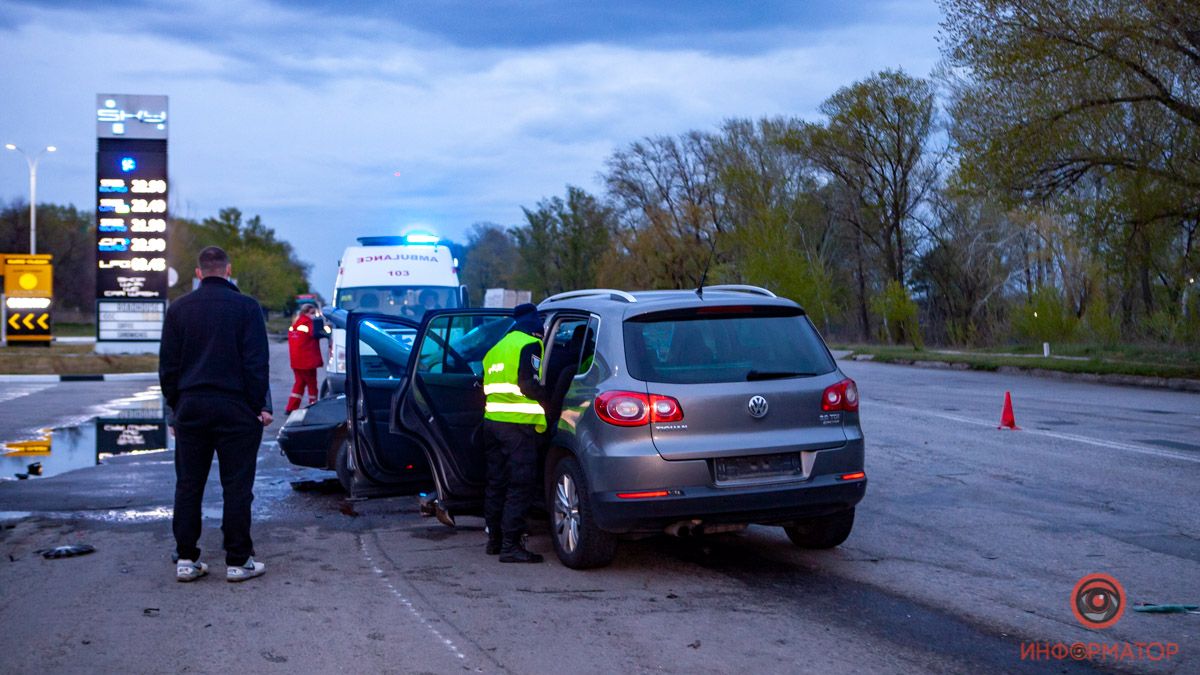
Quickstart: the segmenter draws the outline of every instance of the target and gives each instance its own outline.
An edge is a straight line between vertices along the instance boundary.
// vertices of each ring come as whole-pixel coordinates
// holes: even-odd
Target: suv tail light
[[[825,389],[822,396],[822,411],[829,412],[841,411],[850,412],[857,412],[859,408],[859,399],[858,392],[855,382],[850,379],[845,379]]]
[[[632,427],[655,423],[677,422],[683,420],[683,411],[678,401],[674,397],[626,391],[611,391],[600,394],[596,399],[595,406],[597,414],[603,421],[616,426]]]

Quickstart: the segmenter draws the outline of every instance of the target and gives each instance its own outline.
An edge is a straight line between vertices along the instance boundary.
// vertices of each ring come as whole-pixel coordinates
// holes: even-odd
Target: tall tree
[[[512,234],[506,228],[494,223],[487,222],[475,224],[470,231],[462,259],[462,282],[468,286],[473,305],[478,306],[482,304],[485,291],[489,288],[513,288],[520,264],[520,257]]]
[[[616,223],[614,210],[583,189],[568,185],[566,199],[555,197],[540,201],[534,210],[523,209],[527,223],[512,231],[521,265],[517,281],[544,297],[562,291],[595,285],[601,262],[609,248]]]
[[[714,139],[711,134],[694,131],[679,136],[646,138],[614,153],[606,163],[607,170],[604,176],[610,196],[617,206],[622,228],[606,272],[614,283],[650,288],[695,288],[708,268],[714,246],[718,257],[713,266],[720,267],[725,260],[718,234],[728,228],[723,218],[722,195],[712,156]]]
[[[855,270],[855,285],[861,334],[866,339],[872,335],[869,314],[870,294],[884,287],[888,279],[904,286],[908,280],[908,269],[921,228],[920,216],[928,198],[937,185],[939,165],[946,154],[933,146],[938,123],[932,82],[888,69],[837,91],[819,108],[829,118],[825,124],[808,124],[792,138],[793,149],[809,158],[823,171],[831,185],[829,205],[851,229],[846,238]],[[883,269],[882,278],[875,270]]]
[[[297,258],[290,243],[278,239],[273,229],[265,225],[258,215],[243,221],[243,213],[235,208],[220,209],[218,216],[206,218],[199,223],[184,219],[172,219],[168,255],[170,265],[180,271],[180,281],[170,290],[173,298],[191,289],[191,273],[200,250],[212,244],[224,248],[230,255],[235,276],[242,291],[258,300],[266,308],[288,312],[294,303],[294,295],[308,291],[308,265]]]
[[[964,173],[980,189],[997,189],[1015,206],[1037,201],[1046,209],[1062,215],[1069,228],[1063,233],[1087,246],[1105,266],[1104,281],[1119,288],[1124,324],[1131,329],[1146,322],[1135,321],[1135,312],[1147,317],[1160,310],[1176,315],[1191,271],[1200,264],[1193,242],[1200,211],[1200,7],[1194,0],[943,0],[946,62],[955,122],[952,135],[961,148]]]

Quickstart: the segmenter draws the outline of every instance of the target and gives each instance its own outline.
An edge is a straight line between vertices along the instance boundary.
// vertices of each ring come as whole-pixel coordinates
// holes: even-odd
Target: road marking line
[[[17,385],[0,392],[0,403],[4,403],[13,400],[42,391],[55,385],[49,383],[39,383],[35,384],[23,384]]]
[[[465,656],[449,638],[447,638],[420,613],[409,599],[388,580],[388,576],[375,562],[367,550],[364,539],[360,536],[358,539],[361,552],[376,574],[385,584],[390,591],[409,611],[418,622],[426,628],[453,654],[460,660],[465,660]]]
[[[1104,440],[1070,434],[1034,429],[1022,428],[1020,433],[1024,433],[1062,440],[1087,444],[1110,449],[1119,450],[1195,463],[1200,463],[1200,457],[1121,442]],[[998,426],[994,422],[905,406],[866,399],[861,407],[867,408],[878,407],[889,408],[970,424],[992,428]]]

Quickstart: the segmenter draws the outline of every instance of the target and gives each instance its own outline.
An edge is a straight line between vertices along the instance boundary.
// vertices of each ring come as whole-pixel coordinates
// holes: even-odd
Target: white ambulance
[[[358,237],[359,245],[347,247],[341,257],[334,288],[332,306],[324,312],[333,329],[323,395],[343,393],[346,373],[346,339],[345,322],[348,312],[379,313],[409,318],[419,323],[427,310],[465,307],[467,303],[466,287],[459,284],[457,261],[440,237],[426,233],[410,233],[400,236]]]

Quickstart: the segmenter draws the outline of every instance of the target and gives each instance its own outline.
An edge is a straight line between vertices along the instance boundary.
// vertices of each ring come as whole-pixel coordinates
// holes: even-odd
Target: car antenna
[[[699,285],[695,291],[696,295],[703,301],[703,289],[706,281],[707,275],[714,257],[715,257],[715,249],[716,231],[710,237],[710,254],[706,263]]]

